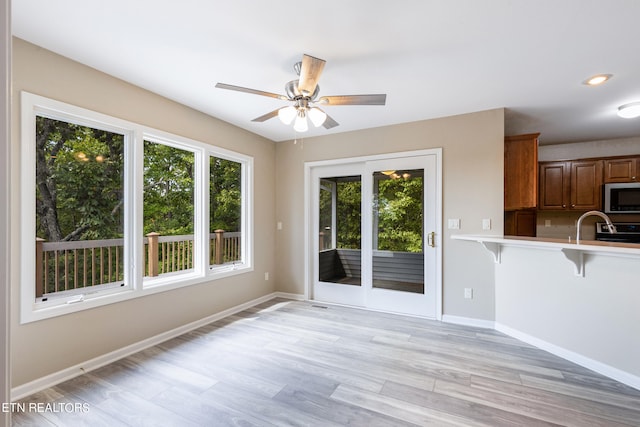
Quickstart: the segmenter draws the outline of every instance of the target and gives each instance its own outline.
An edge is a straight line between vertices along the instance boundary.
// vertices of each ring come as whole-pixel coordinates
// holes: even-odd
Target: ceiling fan
[[[252,120],[256,122],[263,122],[272,118],[278,116],[282,122],[288,125],[294,122],[294,129],[299,132],[304,132],[308,130],[308,123],[307,118],[317,127],[322,126],[328,130],[339,125],[315,104],[326,106],[351,105],[385,105],[386,99],[386,94],[345,95],[318,97],[320,89],[318,81],[325,65],[326,61],[304,54],[301,62],[294,64],[294,68],[300,79],[289,81],[285,86],[285,95],[277,94],[218,82],[215,87],[218,88],[243,92],[270,97],[294,103],[288,106],[277,109]]]

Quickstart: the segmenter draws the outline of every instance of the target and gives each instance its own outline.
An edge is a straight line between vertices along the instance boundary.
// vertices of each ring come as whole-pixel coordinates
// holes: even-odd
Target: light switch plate
[[[460,219],[448,219],[448,229],[450,229],[455,230],[460,229]]]
[[[491,219],[483,219],[482,222],[482,226],[483,230],[491,230]]]

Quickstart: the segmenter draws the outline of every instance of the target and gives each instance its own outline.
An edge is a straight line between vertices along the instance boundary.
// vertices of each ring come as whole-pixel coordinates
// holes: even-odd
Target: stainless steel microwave
[[[640,182],[635,182],[633,183],[612,183],[604,184],[604,213],[640,213]]]

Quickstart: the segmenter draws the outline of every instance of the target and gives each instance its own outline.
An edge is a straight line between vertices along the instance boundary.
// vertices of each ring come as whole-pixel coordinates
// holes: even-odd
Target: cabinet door
[[[504,210],[512,210],[530,208],[534,208],[537,206],[538,188],[538,134],[532,134],[512,136],[505,137],[504,144]]]
[[[504,235],[536,237],[536,211],[531,209],[529,210],[506,211],[504,217],[504,222],[505,226]]]
[[[637,175],[640,162],[640,158],[625,158],[621,159],[608,159],[604,160],[604,183],[629,182],[633,182],[637,180]]]
[[[567,200],[569,199],[570,181],[569,177],[570,173],[570,169],[567,162],[546,162],[539,165],[539,192],[538,209],[545,210],[562,210],[567,208]]]
[[[603,181],[603,164],[602,160],[595,160],[591,161],[570,161],[571,167],[570,209],[577,210],[597,210],[601,209],[601,189]]]

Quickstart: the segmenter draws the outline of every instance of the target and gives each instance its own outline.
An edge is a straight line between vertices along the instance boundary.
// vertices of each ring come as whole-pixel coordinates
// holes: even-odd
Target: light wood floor
[[[13,423],[17,426],[240,426],[368,426],[527,426],[550,425],[593,426],[640,426],[640,392],[497,332],[348,308],[282,300],[273,300],[136,354],[24,399],[21,403],[46,403],[85,404],[86,412],[14,412]]]

